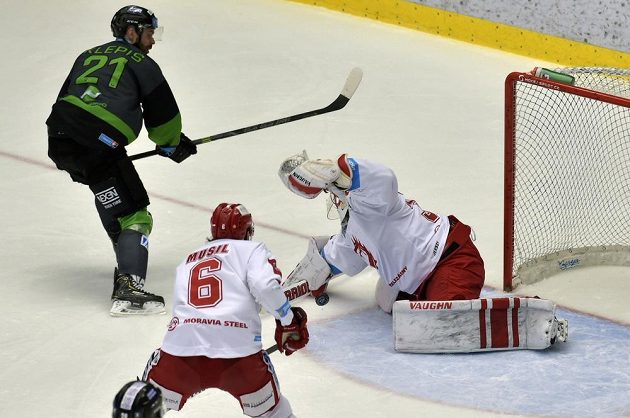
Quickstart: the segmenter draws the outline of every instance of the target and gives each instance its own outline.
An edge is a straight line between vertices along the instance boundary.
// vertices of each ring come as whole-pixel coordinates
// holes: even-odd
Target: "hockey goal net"
[[[552,70],[572,77],[573,83],[559,82],[525,73],[510,73],[505,82],[505,168],[504,191],[504,290],[510,291],[520,284],[529,284],[568,269],[591,265],[630,265],[630,69],[579,67]]]

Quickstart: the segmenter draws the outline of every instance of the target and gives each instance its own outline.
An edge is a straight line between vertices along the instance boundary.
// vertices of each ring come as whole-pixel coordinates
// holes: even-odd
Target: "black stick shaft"
[[[326,107],[262,123],[234,130],[221,133],[192,141],[196,145],[203,144],[221,139],[238,135],[303,119],[339,110],[346,106],[361,80],[362,76],[362,71],[358,68],[354,68],[349,75],[342,91],[336,99]],[[158,154],[157,149],[129,156],[131,160],[137,160]]]

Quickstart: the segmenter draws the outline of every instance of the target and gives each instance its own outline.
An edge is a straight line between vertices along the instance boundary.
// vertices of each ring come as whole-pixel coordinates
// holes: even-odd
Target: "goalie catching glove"
[[[180,163],[190,156],[197,153],[197,148],[195,144],[185,135],[182,132],[180,135],[180,140],[177,146],[171,146],[169,147],[156,145],[156,150],[160,156],[167,157],[176,162],[176,163]]]
[[[275,340],[279,351],[283,353],[287,356],[300,349],[305,347],[309,340],[309,334],[306,326],[307,322],[307,316],[305,311],[299,307],[292,307],[293,317],[292,322],[287,325],[282,325],[280,321],[276,319]]]
[[[344,190],[350,189],[352,182],[352,172],[347,169],[348,165],[343,163],[347,158],[345,154],[339,157],[337,161],[326,159],[309,160],[305,150],[300,154],[296,154],[285,159],[281,165],[278,173],[281,180],[286,187],[297,195],[308,199],[312,199],[318,196],[321,192],[330,188],[338,188]]]

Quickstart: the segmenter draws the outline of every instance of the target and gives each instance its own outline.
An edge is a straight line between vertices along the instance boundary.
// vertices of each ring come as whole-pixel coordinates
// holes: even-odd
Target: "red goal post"
[[[510,291],[520,284],[530,284],[568,269],[591,265],[630,265],[630,69],[580,67],[553,69],[574,78],[573,84],[567,84],[527,73],[515,72],[508,75],[505,81],[504,211],[504,290]]]

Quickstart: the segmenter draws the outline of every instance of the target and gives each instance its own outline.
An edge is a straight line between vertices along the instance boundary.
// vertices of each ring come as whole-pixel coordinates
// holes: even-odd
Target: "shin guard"
[[[120,274],[130,274],[139,278],[143,284],[146,276],[148,261],[148,236],[134,230],[128,229],[124,229],[120,234],[118,239],[117,248],[118,270]]]

